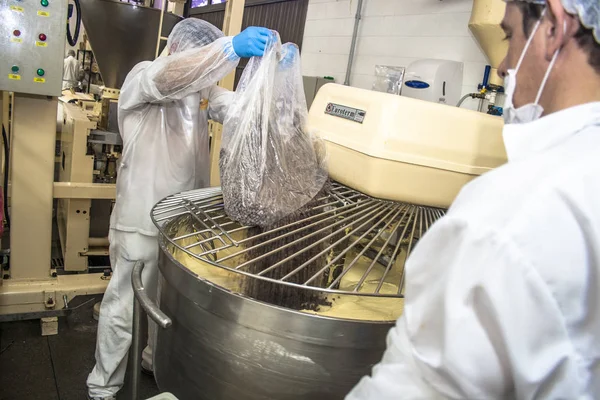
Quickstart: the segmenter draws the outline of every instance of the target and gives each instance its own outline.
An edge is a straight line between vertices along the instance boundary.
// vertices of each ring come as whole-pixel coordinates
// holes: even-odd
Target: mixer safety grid
[[[301,218],[250,237],[246,236],[250,227],[241,225],[227,217],[220,188],[199,189],[170,196],[158,203],[151,212],[152,219],[161,232],[161,245],[175,247],[191,256],[211,265],[253,278],[280,284],[325,292],[366,296],[403,297],[404,283],[404,261],[423,234],[434,222],[446,213],[441,209],[375,199],[338,183],[333,182],[325,194],[317,200],[308,217]],[[294,262],[294,259],[301,259],[298,265],[282,274],[273,274],[277,269]],[[182,234],[171,226],[182,222],[191,226],[188,233]],[[275,254],[277,261],[258,270],[251,268],[267,258],[272,260]],[[307,259],[307,251],[317,254]],[[309,270],[314,274],[300,274]]]

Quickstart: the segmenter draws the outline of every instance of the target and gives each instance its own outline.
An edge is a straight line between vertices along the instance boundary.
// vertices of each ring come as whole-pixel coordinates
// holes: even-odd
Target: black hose
[[[8,210],[8,190],[9,168],[9,144],[8,139],[4,125],[2,123],[2,136],[4,151],[4,165],[3,198],[3,205],[5,218],[7,223],[7,227],[10,228],[10,218]]]
[[[69,45],[74,47],[77,43],[80,31],[81,21],[81,10],[79,0],[74,0],[77,16],[76,15],[75,31],[73,36],[72,37],[70,27],[69,23],[69,20],[67,20],[67,38]]]

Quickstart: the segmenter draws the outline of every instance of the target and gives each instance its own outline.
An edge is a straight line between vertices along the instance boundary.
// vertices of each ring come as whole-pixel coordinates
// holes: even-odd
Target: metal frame
[[[11,200],[11,241],[10,279],[3,279],[0,286],[0,315],[28,313],[22,317],[37,317],[56,311],[60,298],[70,300],[77,295],[99,294],[104,292],[108,281],[102,274],[57,275],[51,264],[51,250],[53,198],[58,198],[65,201],[67,213],[77,215],[76,210],[85,210],[90,198],[114,198],[114,185],[95,185],[90,182],[82,183],[54,182],[55,147],[57,98],[14,94],[13,125],[11,148],[11,183],[8,189]],[[86,158],[86,146],[75,133],[96,125],[87,119],[73,123],[73,136],[66,135],[63,141],[69,137],[71,148],[84,151],[75,153],[69,162],[72,174],[85,173],[78,168],[82,163],[89,167],[90,160]],[[88,247],[89,224],[86,232],[84,215],[81,211],[73,222],[74,226],[64,229],[63,234],[75,240],[85,240]],[[75,267],[76,271],[85,270],[81,267]],[[73,109],[78,109],[73,105],[68,105]],[[79,160],[71,164],[72,159]]]
[[[221,147],[222,137],[222,124],[210,120],[209,125],[209,130],[211,139],[210,144],[210,186],[220,186],[219,153]],[[241,32],[243,15],[247,0],[229,0],[225,3],[219,5],[225,7],[225,14],[223,26],[223,31],[226,36],[233,36]],[[235,69],[219,82],[219,86],[231,91],[234,90],[235,78]]]

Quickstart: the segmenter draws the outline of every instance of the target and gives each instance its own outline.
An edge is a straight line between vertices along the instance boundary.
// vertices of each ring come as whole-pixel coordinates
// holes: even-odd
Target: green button
[[[39,68],[38,70],[37,68],[37,75],[40,76],[44,76],[45,72],[44,69]]]
[[[19,67],[17,65],[13,65],[11,69],[13,73],[18,73],[19,71]]]
[[[47,7],[49,4],[48,0],[41,0],[41,2],[40,2],[43,7]]]

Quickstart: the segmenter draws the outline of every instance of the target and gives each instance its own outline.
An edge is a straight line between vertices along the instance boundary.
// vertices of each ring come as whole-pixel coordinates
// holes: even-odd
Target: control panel
[[[62,87],[63,63],[66,38],[67,0],[0,0],[0,90],[41,95],[60,96]]]

